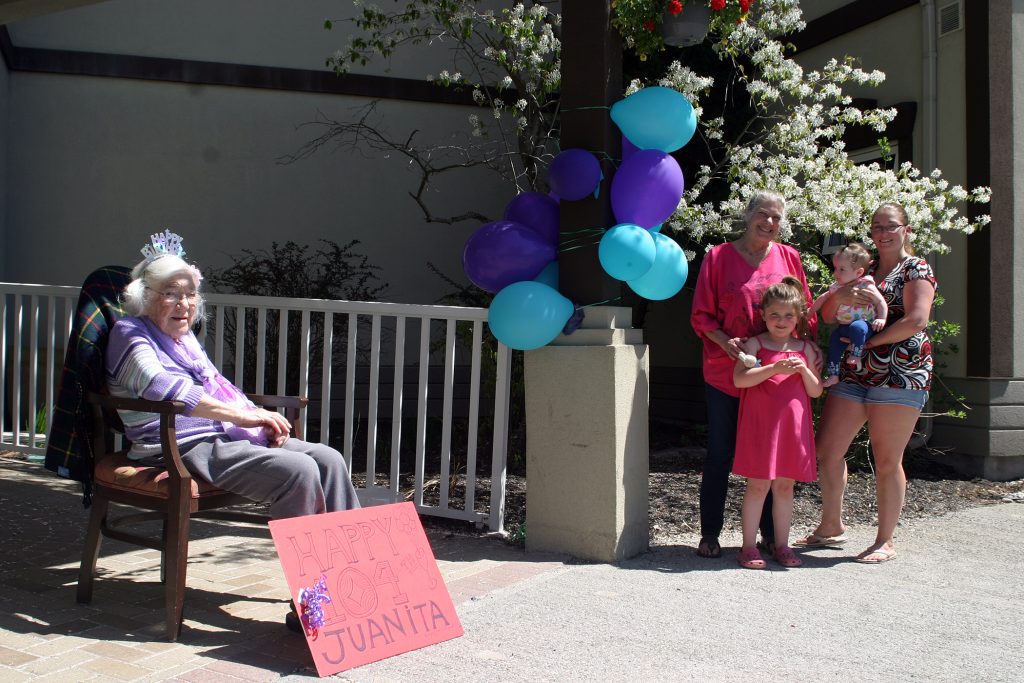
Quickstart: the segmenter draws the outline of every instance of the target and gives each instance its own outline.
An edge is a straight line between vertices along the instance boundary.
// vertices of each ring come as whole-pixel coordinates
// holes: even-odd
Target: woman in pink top
[[[729,475],[735,450],[739,392],[733,382],[733,370],[744,341],[766,330],[760,311],[760,301],[765,290],[790,275],[800,281],[809,306],[812,300],[798,252],[792,247],[775,241],[785,218],[785,198],[774,192],[758,191],[751,198],[744,213],[745,231],[737,240],[712,247],[705,256],[700,270],[692,307],[691,324],[703,343],[703,372],[705,381],[708,424],[708,443],[700,494],[701,538],[696,554],[703,557],[720,557],[721,549],[718,538],[723,527]],[[760,527],[766,552],[774,552],[774,530],[770,495],[765,502]],[[816,319],[810,318],[811,338],[816,332]]]

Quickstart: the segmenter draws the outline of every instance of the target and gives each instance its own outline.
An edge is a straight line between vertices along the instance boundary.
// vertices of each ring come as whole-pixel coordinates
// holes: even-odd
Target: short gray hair
[[[196,275],[197,271],[178,256],[167,254],[152,260],[143,260],[134,267],[131,274],[132,279],[123,292],[121,300],[127,314],[131,316],[140,316],[145,314],[147,306],[151,303],[151,292],[162,290],[165,283],[172,278],[183,276],[188,277],[195,285],[197,293],[196,306],[196,320],[202,319],[204,314],[204,299],[199,293],[200,282]]]
[[[743,214],[744,227],[748,226],[752,220],[755,214],[761,207],[765,203],[770,201],[778,203],[782,209],[782,218],[781,223],[785,224],[786,200],[782,195],[776,192],[768,190],[757,190],[750,198]]]

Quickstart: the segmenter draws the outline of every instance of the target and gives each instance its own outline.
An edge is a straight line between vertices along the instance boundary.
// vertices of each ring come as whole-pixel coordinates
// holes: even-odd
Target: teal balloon
[[[654,263],[648,271],[640,277],[627,281],[630,288],[639,295],[649,300],[662,300],[670,298],[680,291],[685,283],[688,273],[688,265],[683,251],[675,241],[660,233],[652,233],[656,246],[656,253]]]
[[[615,226],[607,231],[600,241],[598,251],[599,260],[606,273],[613,278],[626,281],[635,279],[646,273],[654,265],[656,253],[656,244],[651,232],[634,224],[623,223]]]
[[[535,282],[539,282],[547,285],[557,291],[559,286],[559,269],[557,260],[556,260],[549,263],[534,279]]]
[[[575,310],[572,302],[548,285],[530,280],[510,284],[497,293],[489,306],[488,321],[491,331],[498,340],[511,348],[519,350],[530,350],[546,345],[558,336]]]
[[[625,137],[639,149],[656,149],[668,153],[679,149],[689,142],[696,130],[697,124],[696,114],[689,100],[678,91],[661,86],[644,87],[616,103],[611,107],[610,116]]]

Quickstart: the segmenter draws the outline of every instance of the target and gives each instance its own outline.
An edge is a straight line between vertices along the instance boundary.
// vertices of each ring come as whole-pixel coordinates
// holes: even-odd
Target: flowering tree
[[[885,74],[860,70],[851,58],[833,59],[820,70],[805,70],[788,55],[782,38],[805,27],[797,0],[763,0],[736,6],[738,20],[713,24],[709,47],[729,69],[726,83],[674,61],[657,84],[677,89],[690,99],[699,113],[699,134],[689,145],[702,145],[706,162],[689,172],[688,187],[669,225],[686,243],[711,245],[732,232],[750,194],[760,188],[773,188],[788,198],[789,219],[781,238],[801,244],[811,273],[822,269],[816,251],[822,236],[838,232],[851,239],[866,240],[871,211],[883,201],[897,201],[906,207],[918,253],[947,252],[942,236],[948,231],[970,233],[988,223],[988,215],[969,219],[961,211],[967,203],[989,202],[988,187],[969,190],[949,184],[938,169],[924,174],[907,162],[896,169],[854,164],[844,148],[843,135],[849,126],[868,126],[882,135],[896,114],[895,109],[860,109],[842,89],[847,85],[866,86],[881,84]],[[451,48],[456,68],[431,78],[442,85],[472,88],[474,100],[491,113],[490,118],[470,114],[465,146],[457,148],[464,168],[471,160],[502,173],[519,191],[544,188],[543,168],[557,148],[560,18],[541,0],[514,3],[500,12],[482,9],[479,0],[407,0],[397,11],[387,12],[357,2],[356,35],[329,62],[339,72],[378,57],[386,58],[408,43],[443,43]],[[710,97],[717,87],[743,94],[747,117],[737,121],[736,109]],[[416,149],[404,140],[393,147],[428,162],[419,167],[436,173],[436,148]],[[667,0],[615,0],[616,11],[649,11],[649,6],[666,7]],[[320,143],[334,135],[351,124],[334,124]],[[619,23],[642,15],[615,15]],[[627,93],[647,84],[633,81]],[[712,0],[721,10],[728,3]]]
[[[469,114],[467,136],[460,145],[417,146],[411,138],[391,138],[379,129],[368,111],[359,121],[317,121],[327,130],[287,161],[308,155],[326,144],[359,145],[406,154],[425,178],[415,197],[431,222],[456,222],[449,218],[433,216],[422,199],[433,175],[481,165],[498,173],[519,192],[535,189],[544,184],[543,171],[557,149],[558,91],[560,83],[560,15],[548,11],[544,2],[517,3],[499,11],[481,8],[481,0],[408,0],[397,10],[385,11],[357,0],[358,14],[352,21],[358,32],[326,62],[339,74],[379,58],[386,59],[405,46],[427,43],[446,47],[452,56],[453,67],[426,78],[440,85],[468,90],[487,115]],[[487,220],[476,214],[466,214],[460,218]]]

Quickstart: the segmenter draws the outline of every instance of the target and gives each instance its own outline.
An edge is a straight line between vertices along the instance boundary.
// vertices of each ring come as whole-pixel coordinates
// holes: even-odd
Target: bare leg
[[[827,398],[817,432],[816,447],[819,464],[819,477],[822,496],[822,516],[819,524],[813,533],[819,536],[828,537],[841,535],[845,530],[842,520],[843,497],[847,482],[846,454],[854,438],[867,419],[867,413],[864,404],[833,395]]]
[[[743,549],[752,549],[756,547],[756,538],[765,499],[771,487],[770,480],[747,478],[741,513],[743,545]]]
[[[893,537],[904,502],[906,487],[906,478],[902,465],[904,451],[913,433],[920,411],[907,406],[888,404],[876,404],[867,406],[869,430],[875,462],[878,515],[878,528],[875,542],[868,550],[883,548],[891,550],[893,546]]]
[[[789,533],[792,520],[794,488],[794,480],[789,478],[777,478],[771,482],[771,488],[773,495],[774,540],[777,549],[788,547],[789,543]]]

